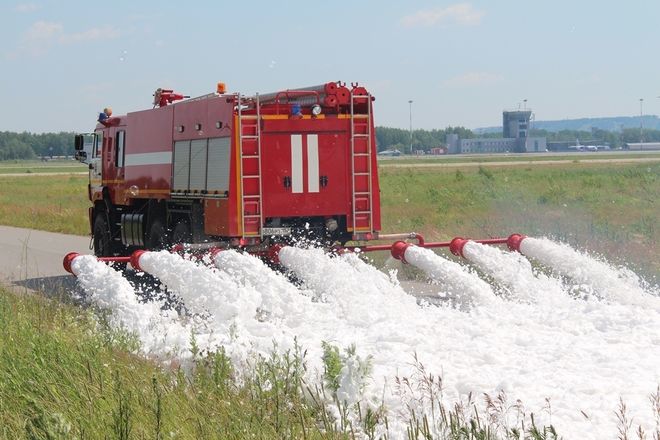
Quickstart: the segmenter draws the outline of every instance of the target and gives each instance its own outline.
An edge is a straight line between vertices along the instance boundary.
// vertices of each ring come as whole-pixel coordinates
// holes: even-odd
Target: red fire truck
[[[138,248],[159,249],[178,243],[205,243],[210,246],[260,248],[302,237],[318,239],[327,244],[376,238],[381,228],[379,190],[372,104],[373,98],[364,87],[354,84],[349,87],[340,82],[251,96],[225,92],[222,82],[214,93],[190,99],[170,90],[158,89],[154,95],[154,108],[107,118],[97,125],[94,132],[76,136],[77,157],[89,164],[90,227],[96,256],[127,255]]]

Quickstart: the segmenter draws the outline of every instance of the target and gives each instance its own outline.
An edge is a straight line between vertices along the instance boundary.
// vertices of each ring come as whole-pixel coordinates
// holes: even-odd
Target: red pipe
[[[396,241],[391,247],[391,253],[392,257],[403,262],[404,263],[408,263],[405,259],[405,253],[408,248],[413,245],[411,243],[407,243],[403,241]]]
[[[267,256],[273,264],[280,264],[279,255],[280,250],[287,246],[280,244],[275,244],[269,248],[267,252]]]
[[[103,262],[110,262],[129,263],[130,261],[130,257],[128,256],[118,256],[116,257],[97,257],[97,260]]]
[[[405,234],[386,234],[379,236],[379,239],[397,238],[416,239],[417,241],[417,245],[421,247],[439,247],[437,246],[431,246],[437,243],[425,243],[424,237],[420,234],[416,233],[407,233]],[[353,252],[358,248],[360,252],[391,251],[393,245],[387,244],[385,245],[380,245],[362,246],[364,247],[356,246],[350,246],[343,248],[349,251]]]
[[[513,234],[506,238],[497,238],[474,240],[458,237],[446,242],[434,242],[426,243],[422,234],[412,233],[408,234],[394,234],[382,235],[381,238],[392,238],[397,237],[417,240],[416,246],[424,248],[432,248],[447,247],[455,255],[463,257],[463,249],[468,240],[483,244],[506,244],[511,251],[520,251],[520,244],[527,236],[520,234]],[[414,244],[399,240],[391,244],[374,245],[361,247],[355,246],[333,248],[332,251],[338,254],[342,254],[346,252],[361,252],[390,251],[394,258],[406,263],[405,256],[406,250]],[[143,271],[139,263],[141,257],[147,250],[137,250],[130,256],[108,257],[98,257],[98,261],[129,263],[137,271]],[[268,258],[275,264],[280,264],[279,253],[286,245],[276,244],[265,250],[254,254]],[[72,263],[80,254],[72,252],[66,255],[63,260],[63,266],[66,271],[73,274]],[[220,248],[212,248],[208,251],[212,259],[224,249]],[[170,251],[175,252],[181,250],[181,246],[174,246]]]
[[[450,242],[449,249],[451,253],[457,256],[459,256],[464,257],[463,253],[463,249],[465,245],[469,240],[461,237],[456,237]]]
[[[507,246],[511,251],[515,251],[520,252],[520,246],[522,242],[527,236],[520,234],[513,234],[508,237],[508,238],[506,242]]]
[[[130,263],[134,270],[144,272],[144,270],[140,267],[139,260],[144,253],[148,252],[149,251],[141,250],[137,250],[133,252],[129,258]]]
[[[435,248],[448,247],[451,252],[455,255],[463,257],[463,248],[467,241],[473,241],[478,243],[490,245],[499,244],[507,244],[510,250],[519,250],[520,241],[526,237],[520,234],[513,234],[506,238],[500,238],[480,239],[474,240],[458,237],[446,242],[425,242],[422,235],[413,233],[411,234],[392,234],[380,236],[383,238],[391,237],[414,238],[418,240],[417,246],[425,248]],[[389,250],[394,258],[401,260],[405,262],[404,256],[405,250],[412,244],[401,241],[398,241],[391,245],[376,245],[360,247],[353,246],[344,248],[349,251],[355,251],[357,248],[361,252],[388,251]]]
[[[208,252],[211,258],[211,261],[214,261],[216,256],[220,253],[226,249],[215,247],[215,248],[211,248]]]
[[[72,270],[71,266],[73,262],[80,254],[75,252],[71,252],[67,254],[66,254],[63,260],[63,266],[66,271],[74,275],[75,275]]]
[[[72,264],[75,259],[82,255],[75,252],[71,252],[66,254],[63,260],[63,268],[68,272],[76,276],[72,269]],[[103,262],[113,262],[126,263],[130,262],[131,257],[121,256],[116,257],[97,257],[97,260]]]
[[[506,238],[498,238],[488,239],[472,240],[472,241],[483,244],[506,244],[508,239],[508,237]]]

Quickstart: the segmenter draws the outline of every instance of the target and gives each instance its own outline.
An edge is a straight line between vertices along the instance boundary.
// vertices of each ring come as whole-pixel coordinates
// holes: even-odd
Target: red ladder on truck
[[[256,95],[256,114],[246,115],[242,114],[242,100],[239,93],[238,98],[238,128],[240,148],[240,168],[242,219],[242,234],[244,238],[255,237],[261,237],[261,228],[263,224],[262,197],[261,162],[260,158],[261,148],[259,94]]]
[[[352,180],[352,225],[354,234],[373,231],[372,190],[372,157],[371,102],[371,95],[355,95],[351,90],[350,107]],[[355,104],[366,102],[367,114],[355,114]]]

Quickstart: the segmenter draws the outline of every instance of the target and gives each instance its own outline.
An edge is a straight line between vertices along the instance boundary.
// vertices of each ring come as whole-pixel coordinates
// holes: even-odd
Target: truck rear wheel
[[[189,225],[184,221],[179,221],[175,226],[172,232],[171,242],[173,244],[190,243],[192,238]]]
[[[100,213],[95,216],[93,235],[94,254],[98,257],[102,257],[113,256],[111,236],[110,230],[104,213]]]
[[[153,250],[161,250],[167,248],[167,233],[165,228],[162,222],[158,219],[153,221],[149,230],[149,234],[148,239],[146,243],[148,249]]]

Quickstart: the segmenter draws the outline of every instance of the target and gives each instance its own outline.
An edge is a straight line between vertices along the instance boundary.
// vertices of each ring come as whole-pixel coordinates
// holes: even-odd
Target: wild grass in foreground
[[[317,426],[318,410],[302,401],[299,389],[300,363],[294,364],[292,355],[263,360],[251,367],[241,382],[237,380],[234,369],[222,351],[198,358],[188,374],[175,365],[161,367],[162,360],[147,360],[133,354],[137,347],[135,339],[124,333],[111,330],[99,324],[93,313],[31,295],[20,296],[0,290],[0,438],[96,439],[101,438],[181,438],[188,439],[211,438],[320,438]]]
[[[307,356],[299,346],[292,351],[254,359],[238,371],[222,350],[208,354],[194,353],[194,361],[184,369],[173,360],[145,359],[134,354],[138,347],[135,338],[123,332],[107,328],[95,313],[34,295],[19,295],[0,289],[0,438],[60,439],[133,438],[227,439],[258,438],[400,438],[391,435],[385,407],[371,406],[363,401],[347,404],[340,391],[340,378],[355,355],[355,347],[344,350],[324,344],[324,373],[317,383],[306,383]],[[520,401],[510,405],[503,393],[493,397],[486,395],[478,402],[473,398],[449,408],[442,403],[442,381],[419,365],[413,377],[396,377],[395,389],[402,402],[401,412],[407,422],[407,439],[560,439],[553,426],[537,426],[533,414],[525,414]],[[622,402],[618,415],[620,438],[658,439],[658,434],[636,432]],[[364,380],[369,375],[369,359],[362,359],[357,370]],[[654,409],[660,427],[660,389],[655,395]],[[485,408],[481,414],[476,407]]]

